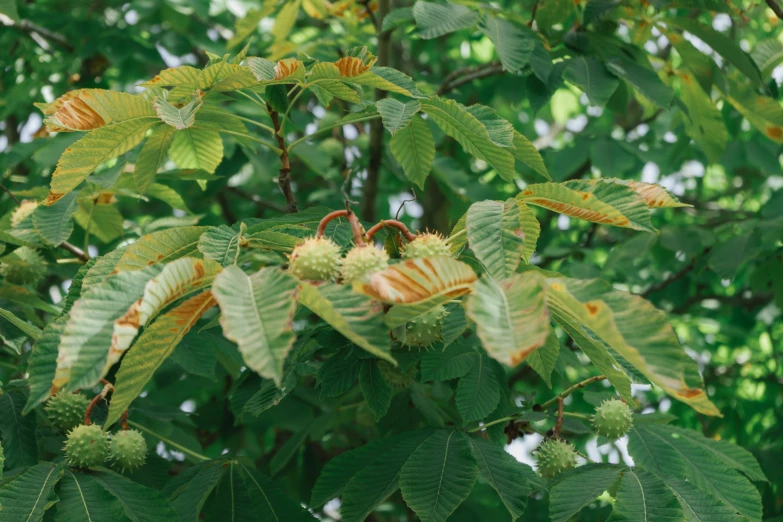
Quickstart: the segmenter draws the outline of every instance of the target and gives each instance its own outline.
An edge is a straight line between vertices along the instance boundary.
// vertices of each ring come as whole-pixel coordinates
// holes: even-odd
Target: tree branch
[[[684,277],[694,269],[697,261],[707,255],[711,251],[711,247],[707,247],[701,254],[693,257],[689,263],[676,273],[666,279],[652,285],[639,295],[645,298],[652,294],[665,288]]]
[[[26,34],[31,35],[34,33],[45,39],[58,45],[67,51],[72,52],[75,50],[73,45],[64,37],[37,25],[27,20],[23,20],[19,23],[14,25],[17,29]]]
[[[766,2],[769,7],[775,14],[779,19],[783,20],[783,9],[777,2],[777,0],[766,0]]]
[[[380,119],[372,121],[370,125],[369,160],[367,175],[364,183],[362,204],[360,211],[363,218],[369,221],[375,221],[375,206],[378,189],[383,152],[383,146],[384,128]],[[373,18],[376,22],[376,32],[378,41],[377,54],[377,66],[389,66],[391,33],[382,31],[382,23],[390,8],[390,0],[378,0],[377,18]],[[375,103],[386,97],[386,91],[375,89]]]
[[[258,207],[284,213],[288,212],[287,208],[284,207],[275,203],[264,200],[257,195],[246,192],[237,187],[226,186],[225,190],[257,205]]]
[[[448,75],[437,92],[438,95],[443,95],[457,88],[474,80],[483,78],[503,73],[503,68],[499,61],[486,64],[457,70]]]
[[[598,376],[594,376],[584,380],[570,387],[553,398],[540,405],[540,410],[536,407],[535,411],[538,411],[545,410],[552,405],[564,399],[574,392],[591,384],[606,379],[605,375],[600,375]]]
[[[291,185],[291,180],[290,176],[291,170],[289,159],[289,152],[285,144],[285,140],[280,131],[280,120],[279,115],[267,102],[267,110],[272,120],[274,127],[276,140],[281,151],[280,157],[281,163],[280,175],[277,179],[281,190],[286,199],[287,204],[287,208],[290,213],[298,213],[298,207]]]

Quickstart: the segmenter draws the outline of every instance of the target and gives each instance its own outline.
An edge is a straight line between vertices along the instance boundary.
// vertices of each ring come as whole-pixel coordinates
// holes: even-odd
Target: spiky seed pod
[[[415,382],[414,376],[415,372],[415,366],[411,366],[405,371],[403,371],[399,368],[386,361],[378,361],[377,366],[385,380],[392,386],[396,388],[407,388]]]
[[[289,258],[289,271],[295,276],[300,279],[318,281],[332,281],[338,277],[341,261],[341,248],[330,239],[313,237],[306,240],[295,248]]]
[[[438,341],[442,339],[443,321],[447,314],[444,307],[441,305],[432,309],[421,316],[406,323],[404,333],[401,340],[402,344],[409,347],[426,348]]]
[[[445,239],[440,234],[427,233],[417,235],[416,239],[406,244],[401,254],[403,258],[412,259],[427,257],[444,256],[451,257],[451,251]]]
[[[596,410],[593,420],[593,425],[597,433],[606,437],[611,440],[617,439],[628,433],[633,423],[630,407],[621,399],[612,398],[604,401]]]
[[[78,467],[88,467],[101,465],[105,462],[108,456],[109,443],[105,433],[100,426],[93,424],[89,425],[79,425],[69,432],[66,441],[64,449],[66,453],[66,458],[69,464]]]
[[[123,471],[136,469],[144,464],[146,460],[147,450],[147,444],[141,432],[134,430],[121,430],[113,435],[109,444],[109,460]]]
[[[535,451],[535,457],[537,462],[538,470],[544,478],[550,479],[565,471],[574,468],[577,463],[577,454],[574,447],[566,441],[554,439],[550,439],[543,442]]]
[[[370,275],[382,271],[388,267],[389,257],[385,250],[378,249],[374,246],[370,246],[356,247],[350,250],[343,261],[341,272],[343,283],[347,284],[368,279]]]
[[[86,397],[79,393],[73,393],[61,391],[49,399],[45,405],[44,409],[49,419],[55,427],[64,432],[68,432],[82,423],[89,401]]]
[[[23,246],[17,249],[9,255],[3,257],[0,263],[0,272],[11,284],[37,284],[45,275],[45,268],[46,263],[44,259],[35,249]]]

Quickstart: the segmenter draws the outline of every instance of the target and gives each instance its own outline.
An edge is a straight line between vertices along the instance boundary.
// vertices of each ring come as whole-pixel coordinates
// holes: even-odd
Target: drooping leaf
[[[135,164],[133,174],[137,190],[143,194],[152,182],[158,170],[162,164],[170,148],[175,135],[177,132],[175,128],[165,125],[160,125],[155,127],[151,136],[147,139],[140,152]]]
[[[0,307],[0,317],[1,317],[11,323],[34,341],[38,340],[41,335],[41,330],[35,326],[21,319],[11,312]]]
[[[700,489],[691,483],[675,477],[664,477],[663,479],[678,500],[683,512],[685,522],[739,522],[746,519],[723,504],[713,496]]]
[[[476,273],[466,264],[449,257],[436,257],[405,260],[371,276],[369,283],[356,283],[354,289],[383,302],[398,304],[413,304],[440,296],[458,297],[470,291],[470,287],[477,278]]]
[[[28,380],[30,387],[29,397],[22,414],[27,415],[30,411],[49,397],[52,392],[52,383],[54,379],[57,365],[58,347],[69,316],[63,315],[50,322],[44,329],[41,336],[33,346],[27,369],[29,375]]]
[[[524,233],[520,223],[520,208],[515,200],[510,199],[503,203],[489,200],[475,203],[467,211],[466,226],[468,242],[473,252],[485,268],[490,276],[498,280],[507,279],[515,272],[524,255],[525,245]]]
[[[563,72],[563,79],[575,85],[584,91],[591,103],[597,106],[604,107],[620,83],[617,78],[609,74],[601,61],[593,57],[580,56],[569,60]]]
[[[436,432],[412,453],[402,469],[400,476],[400,486],[404,500],[416,513],[423,522],[444,522],[468,496],[478,476],[478,467],[471,453],[467,437],[460,432],[448,430],[441,430]]]
[[[361,74],[343,79],[347,82],[371,88],[379,89],[395,93],[414,98],[426,98],[426,95],[419,91],[411,77],[393,68],[387,67],[374,66]]]
[[[616,466],[598,465],[593,464],[581,467],[559,477],[557,482],[550,490],[549,514],[552,522],[565,522],[593,501],[612,485],[619,475],[620,471]]]
[[[594,183],[578,180],[562,184],[554,183],[546,183],[529,185],[516,197],[525,203],[540,206],[573,217],[597,223],[651,232],[655,231],[651,223],[648,207],[644,200],[631,188],[619,183]]]
[[[221,309],[221,325],[226,336],[238,344],[244,360],[248,367],[262,376],[273,380],[280,386],[284,361],[295,340],[292,325],[292,320],[295,309],[295,295],[298,283],[292,276],[276,268],[270,267],[261,270],[252,276],[247,276],[238,266],[229,266],[215,280],[212,291]]]
[[[733,78],[729,78],[722,90],[724,96],[734,108],[765,136],[776,143],[783,143],[783,107],[773,98],[759,94],[753,89]]]
[[[477,333],[489,355],[500,362],[509,366],[515,366],[544,344],[550,331],[549,315],[545,302],[541,284],[536,276],[531,273],[517,274],[506,280],[499,282],[487,277],[480,278],[473,286],[473,292],[466,298],[465,305],[467,316],[476,323]]]
[[[413,115],[409,125],[404,127],[394,134],[390,142],[390,146],[392,154],[402,168],[407,178],[421,189],[430,173],[435,156],[435,144],[428,124],[419,116]]]
[[[164,493],[168,494],[172,507],[178,514],[181,520],[198,520],[202,509],[207,499],[217,485],[222,479],[228,467],[225,462],[217,461],[209,461],[185,471],[187,473],[180,474],[181,480],[173,484],[169,483]]]
[[[123,505],[107,490],[98,482],[92,479],[89,475],[78,473],[68,469],[64,473],[60,481],[59,496],[59,501],[56,506],[55,522],[75,522],[101,520],[129,520],[123,516]]]
[[[378,357],[394,362],[390,353],[388,331],[383,322],[382,309],[379,304],[364,296],[357,294],[347,287],[340,285],[328,285],[316,287],[306,283],[301,283],[297,300],[322,319],[348,339],[363,349]]]
[[[676,72],[679,78],[680,90],[679,94],[683,104],[687,109],[688,113],[686,119],[686,132],[704,151],[710,161],[717,161],[725,149],[728,139],[728,132],[720,112],[714,105],[708,94],[704,91],[693,74],[686,70],[680,70]]]
[[[551,329],[543,346],[531,354],[527,359],[530,365],[542,378],[550,389],[552,388],[551,375],[557,361],[560,349],[560,343],[555,331]]]
[[[464,341],[457,341],[446,350],[431,350],[422,355],[420,366],[422,382],[431,381],[443,381],[457,378],[465,376],[471,370],[478,360],[479,355],[474,348]]]
[[[516,159],[523,163],[548,180],[552,179],[539,152],[530,140],[517,131],[514,130],[513,147],[510,151]]]
[[[535,39],[509,21],[492,16],[486,16],[479,25],[481,32],[491,39],[505,71],[518,72],[527,65],[535,45]]]
[[[650,69],[634,62],[630,60],[618,57],[614,57],[604,63],[611,73],[626,81],[648,99],[654,103],[659,107],[664,109],[670,107],[674,94],[673,89],[663,83],[657,73]]]
[[[408,126],[411,122],[413,117],[421,108],[421,104],[415,100],[405,103],[392,98],[385,98],[376,102],[376,107],[381,115],[384,127],[393,135],[398,131]]]
[[[123,360],[117,373],[115,386],[106,423],[107,427],[119,419],[130,404],[141,392],[153,374],[205,312],[217,303],[209,290],[193,297],[161,316],[145,330]]]
[[[493,143],[486,127],[471,113],[455,101],[435,97],[422,103],[422,111],[429,115],[442,131],[456,140],[468,153],[492,166],[505,181],[512,181],[515,175],[514,164],[514,157],[508,150]]]
[[[90,479],[98,483],[113,496],[122,508],[122,513],[128,520],[142,522],[170,522],[177,519],[176,514],[165,497],[153,489],[142,485],[107,469],[99,469],[87,475]]]
[[[191,226],[166,229],[143,236],[124,251],[112,270],[118,272],[141,269],[155,263],[166,263],[184,257],[193,255],[197,250],[200,236],[206,231],[208,227]]]

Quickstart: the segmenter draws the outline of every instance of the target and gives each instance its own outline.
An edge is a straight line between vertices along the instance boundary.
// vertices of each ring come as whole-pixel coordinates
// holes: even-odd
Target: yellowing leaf
[[[549,316],[539,275],[529,273],[515,274],[511,278],[498,282],[488,277],[482,277],[473,286],[473,291],[466,299],[465,306],[467,316],[476,323],[477,333],[484,347],[493,358],[511,367],[515,366],[544,344],[551,330]]]
[[[341,77],[352,77],[357,76],[369,70],[370,69],[370,65],[365,64],[363,60],[356,57],[346,56],[333,63],[338,70]]]
[[[48,206],[53,204],[77,186],[100,165],[105,161],[125,153],[140,143],[144,138],[149,127],[159,121],[153,112],[152,116],[128,120],[93,130],[65,150],[58,163],[50,184],[50,192],[45,202]]]
[[[383,302],[397,304],[411,304],[420,302],[439,295],[449,296],[455,298],[468,293],[477,276],[469,265],[449,257],[409,259],[393,265],[383,271],[372,275],[369,283],[356,283],[354,289]]]
[[[602,178],[589,181],[594,184],[601,183],[615,183],[624,185],[635,191],[650,208],[688,207],[692,206],[681,202],[673,195],[660,185],[628,180],[613,178]]]
[[[104,370],[104,374],[119,360],[124,352],[130,347],[140,328],[147,325],[158,313],[176,301],[210,285],[221,270],[221,266],[216,261],[191,258],[182,258],[167,264],[161,273],[146,283],[143,296],[131,305],[123,316],[114,321],[112,341]]]
[[[158,319],[142,334],[132,349],[124,359],[117,374],[108,416],[105,425],[109,426],[118,420],[134,399],[142,392],[145,385],[160,365],[170,356],[174,349],[205,312],[216,304],[209,290],[186,301]]]
[[[151,103],[141,96],[133,94],[100,89],[82,89],[67,93],[43,108],[44,114],[49,116],[45,121],[48,129],[53,132],[87,131],[115,123],[142,118],[149,118],[155,115]]]
[[[286,58],[288,59],[279,60],[275,67],[275,75],[273,80],[281,80],[293,77],[298,78],[304,76],[304,65],[302,61],[292,58]]]
[[[196,253],[200,235],[208,229],[207,227],[189,226],[162,230],[142,237],[127,248],[114,268],[114,272],[119,272],[131,270],[138,270],[154,264],[165,263]]]
[[[689,405],[697,411],[707,415],[720,415],[719,411],[708,399],[695,363],[684,351],[665,314],[640,297],[614,290],[607,284],[596,280],[586,281],[564,278],[552,278],[545,281],[546,302],[559,319],[588,338],[596,337],[615,351],[646,377],[673,397]]]
[[[651,232],[655,231],[650,221],[648,206],[636,192],[623,184],[611,183],[594,183],[590,181],[577,180],[562,184],[556,183],[531,184],[516,197],[525,203],[540,206],[571,217],[582,219],[592,222]]]

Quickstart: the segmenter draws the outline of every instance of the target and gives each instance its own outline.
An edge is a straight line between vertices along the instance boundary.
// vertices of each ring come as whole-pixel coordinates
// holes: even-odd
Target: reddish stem
[[[336,218],[342,217],[346,217],[353,230],[354,242],[357,246],[365,246],[364,233],[363,227],[359,222],[355,213],[350,210],[339,210],[327,214],[320,222],[317,229],[316,237],[324,237],[325,229],[329,222]]]
[[[129,411],[126,409],[123,414],[121,418],[121,426],[122,430],[126,431],[130,429],[129,425],[128,424],[128,417]]]
[[[562,426],[563,418],[563,412],[564,406],[562,397],[558,397],[558,407],[557,420],[554,432],[555,438],[559,439]]]
[[[387,226],[398,229],[408,242],[412,241],[418,236],[410,232],[406,225],[399,221],[390,219],[391,220],[382,220],[367,231],[366,235],[369,241],[372,241],[373,236],[381,229]]]
[[[92,424],[90,416],[93,408],[103,397],[102,393],[100,393],[94,397],[89,404],[85,411],[84,420],[84,425],[88,426]]]

